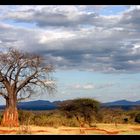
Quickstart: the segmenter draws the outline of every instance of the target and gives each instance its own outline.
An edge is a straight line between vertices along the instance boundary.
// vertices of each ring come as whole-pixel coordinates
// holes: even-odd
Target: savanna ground
[[[139,108],[127,111],[126,111],[119,109],[114,109],[102,108],[104,109],[100,109],[99,113],[94,118],[93,116],[92,123],[91,121],[92,126],[88,126],[87,124],[81,128],[75,117],[67,116],[65,116],[64,112],[59,111],[61,110],[47,111],[24,111],[20,110],[19,112],[19,116],[20,126],[18,127],[4,127],[0,126],[0,134],[9,135],[38,135],[139,135],[140,133],[140,123],[136,122],[135,121],[136,116],[139,112]],[[1,111],[1,115],[0,120],[2,117],[2,113]]]
[[[115,124],[109,124],[100,123],[96,124],[96,127],[85,127],[81,128],[77,127],[64,127],[62,126],[57,128],[51,127],[36,126],[32,125],[26,126],[21,125],[20,127],[11,127],[13,128],[7,127],[0,127],[0,134],[13,135],[18,135],[22,134],[31,135],[66,135],[139,135],[140,133],[140,125],[128,124],[117,124],[117,126],[113,125]]]

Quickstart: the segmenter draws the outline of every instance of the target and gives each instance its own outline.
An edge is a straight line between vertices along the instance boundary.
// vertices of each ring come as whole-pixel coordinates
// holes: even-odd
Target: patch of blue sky
[[[108,6],[104,8],[100,9],[99,13],[102,15],[117,15],[124,11],[128,9],[128,6],[122,5],[118,5],[114,6],[110,5],[111,6]]]
[[[75,70],[69,70],[65,71],[57,71],[54,76],[58,79],[61,80],[61,84],[63,81],[66,85],[66,83],[71,84],[80,83],[78,82],[83,83],[91,83],[91,82],[93,83],[94,81],[98,81],[99,78],[100,80],[100,75],[94,74],[96,73],[88,72],[81,71]]]
[[[80,30],[81,28],[88,29],[92,29],[96,27],[94,24],[94,22],[91,26],[91,24],[84,24],[80,25]]]
[[[120,75],[114,74],[105,74],[97,72],[88,72],[71,70],[69,71],[61,71],[57,72],[54,76],[58,79],[58,93],[56,94],[61,94],[61,91],[65,91],[66,93],[70,93],[69,97],[75,97],[80,96],[78,97],[87,96],[89,97],[90,95],[94,97],[101,95],[103,96],[98,99],[100,99],[101,98],[104,102],[104,96],[108,95],[108,101],[111,100],[111,96],[114,95],[117,101],[117,97],[122,98],[121,97],[122,95],[127,98],[128,96],[128,92],[132,92],[133,93],[138,94],[140,89],[140,84],[138,84],[138,81],[140,81],[140,74],[118,74]],[[75,89],[77,90],[68,87],[72,86],[77,84],[81,85],[92,84],[96,86],[94,87],[98,87],[103,86],[108,84],[112,84],[112,86],[109,86],[101,88],[90,89],[86,90],[82,89]],[[62,98],[66,98],[64,94]],[[76,94],[77,96],[75,96]],[[109,98],[110,96],[110,100]],[[78,92],[78,95],[77,94]],[[66,95],[67,97],[67,94]],[[117,93],[117,96],[116,95]]]
[[[57,79],[61,81],[61,84],[63,81],[66,85],[67,82],[72,84],[77,83],[94,83],[99,84],[108,83],[109,81],[113,83],[113,82],[117,82],[129,84],[136,83],[140,80],[140,73],[126,74],[107,74],[96,72],[79,71],[77,70],[69,70],[65,71],[57,71],[54,75],[56,78]]]
[[[28,23],[30,22],[26,23],[28,22],[21,22],[20,20],[20,22],[9,19],[8,20],[4,20],[5,23],[12,25],[16,27],[20,27],[29,29],[32,28],[36,28],[37,27],[35,23],[34,22]]]

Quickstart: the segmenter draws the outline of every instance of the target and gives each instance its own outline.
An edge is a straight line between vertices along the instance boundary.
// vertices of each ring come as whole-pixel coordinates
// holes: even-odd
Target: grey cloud
[[[86,18],[87,19],[86,15],[76,16],[76,18],[71,18],[69,19],[68,15],[64,13],[57,13],[59,12],[55,13],[46,11],[44,9],[40,11],[38,11],[31,9],[31,10],[16,12],[11,13],[13,14],[8,14],[6,18],[10,18],[18,22],[33,22],[37,24],[37,25],[42,27],[47,26],[72,26],[77,24],[81,22],[79,21],[83,21]],[[28,15],[25,16],[21,16],[25,14],[26,14]]]
[[[140,68],[138,64],[136,63],[130,63],[130,61],[136,61],[140,60],[140,56],[137,54],[131,54],[132,50],[131,49],[135,46],[131,45],[127,45],[123,46],[124,44],[117,41],[122,39],[120,35],[116,41],[111,37],[115,38],[115,35],[106,37],[107,38],[100,41],[100,37],[94,39],[93,33],[83,37],[79,37],[68,39],[62,39],[64,40],[59,39],[53,42],[49,42],[42,44],[39,43],[39,40],[36,32],[32,30],[14,29],[9,30],[9,29],[5,31],[5,34],[1,33],[0,34],[1,39],[3,43],[0,45],[3,45],[8,46],[11,42],[11,44],[16,46],[20,49],[32,52],[35,52],[44,55],[51,62],[56,65],[57,68],[68,69],[78,69],[83,70],[81,69],[87,70],[89,69],[95,71],[109,72],[111,71],[116,72],[120,72],[125,70],[125,72],[130,71],[138,71]],[[16,38],[18,40],[13,40]],[[5,40],[7,42],[4,42],[4,38]],[[54,47],[52,49],[52,46],[56,46]],[[112,34],[114,33],[113,31]]]
[[[69,28],[60,28],[60,32],[63,31],[70,31],[76,36],[65,38],[59,38],[41,43],[40,39],[43,32],[40,28],[35,29],[21,28],[12,27],[4,26],[0,25],[0,46],[4,46],[6,47],[11,45],[23,50],[38,53],[45,56],[49,61],[56,65],[57,69],[71,69],[88,70],[104,72],[110,73],[113,72],[115,73],[120,72],[139,72],[140,68],[140,48],[135,48],[135,44],[140,44],[140,32],[132,29],[138,29],[139,21],[138,19],[140,15],[138,10],[134,10],[124,14],[119,21],[118,20],[114,21],[115,17],[108,19],[99,15],[93,13],[89,14],[84,13],[75,15],[75,17],[69,17],[67,13],[57,12],[48,13],[43,10],[38,11],[33,9],[25,11],[21,11],[21,13],[14,12],[5,18],[10,18],[16,20],[17,22],[21,21],[26,22],[35,22],[39,27],[50,26],[64,26]],[[82,25],[90,25],[88,30],[81,30],[86,28],[80,26],[78,31],[70,30],[71,27]],[[131,30],[128,28],[131,24]],[[90,27],[91,25],[96,27]],[[121,29],[117,28],[121,26]],[[15,15],[18,14],[18,16]]]
[[[135,9],[129,11],[123,14],[123,15],[119,22],[118,21],[118,26],[120,26],[124,28],[126,28],[130,30],[131,28],[132,31],[135,30],[139,32],[140,28],[139,30],[140,20],[140,9],[135,8]]]
[[[4,19],[9,19],[13,20],[17,22],[24,22],[35,23],[37,26],[42,27],[54,26],[59,27],[68,27],[72,29],[73,27],[77,27],[73,29],[75,29],[80,26],[83,25],[100,26],[98,27],[106,26],[110,26],[114,25],[115,22],[116,24],[116,20],[113,19],[115,18],[110,18],[110,19],[103,17],[96,13],[95,12],[89,13],[83,12],[85,13],[75,12],[72,13],[60,11],[59,10],[55,11],[52,11],[44,10],[48,8],[42,8],[41,10],[29,9],[21,11],[16,11],[9,14],[5,15]]]

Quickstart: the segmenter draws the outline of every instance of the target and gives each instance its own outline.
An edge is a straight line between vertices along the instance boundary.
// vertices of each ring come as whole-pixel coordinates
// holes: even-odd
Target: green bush
[[[34,125],[43,126],[45,126],[47,121],[47,117],[44,115],[42,115],[38,114],[40,115],[35,115],[33,119]]]
[[[33,119],[35,114],[33,112],[29,111],[27,111],[19,110],[19,120],[20,124],[25,124],[30,125],[28,124],[33,124]]]
[[[0,114],[0,123],[2,121],[3,115],[1,111]]]
[[[138,113],[135,118],[135,122],[140,123],[140,113]]]
[[[124,120],[124,123],[128,123],[129,119],[127,118],[122,119]]]
[[[62,125],[62,122],[60,114],[59,115],[56,111],[55,113],[40,113],[35,115],[33,119],[34,125],[43,126],[47,126],[56,127]]]
[[[140,111],[135,110],[131,110],[127,112],[127,115],[129,115],[131,119],[134,119],[139,112]]]

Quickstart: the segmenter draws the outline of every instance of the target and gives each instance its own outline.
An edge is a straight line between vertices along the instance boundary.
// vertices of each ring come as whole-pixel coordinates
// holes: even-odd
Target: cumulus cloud
[[[14,6],[10,9],[9,7],[5,8],[1,7],[2,12],[0,15],[1,22],[0,23],[0,47],[14,47],[26,51],[38,53],[45,56],[51,63],[55,64],[58,69],[75,69],[93,71],[98,71],[108,73],[135,72],[139,72],[140,68],[140,40],[139,38],[140,34],[139,29],[140,7],[131,7],[127,10],[118,15],[101,15],[98,9],[104,8],[105,7],[91,6],[25,6]],[[22,23],[30,23],[30,25],[25,25]],[[35,24],[37,25],[33,28],[29,28]]]

